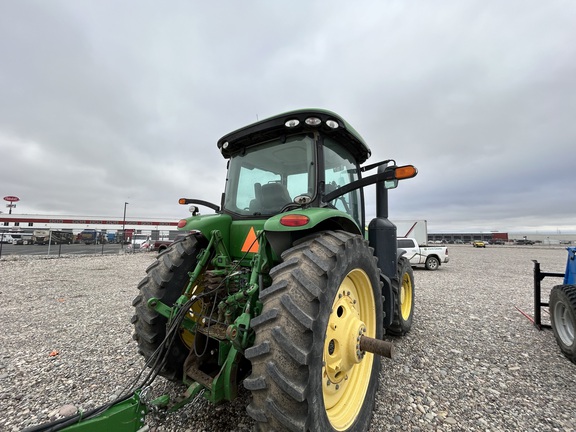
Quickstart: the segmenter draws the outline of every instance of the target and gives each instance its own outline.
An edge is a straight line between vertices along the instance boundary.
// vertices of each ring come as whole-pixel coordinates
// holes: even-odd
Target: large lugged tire
[[[564,355],[571,361],[576,364],[576,339],[575,335],[576,327],[576,285],[558,285],[553,288],[550,295],[549,306],[552,326],[557,343]]]
[[[378,339],[382,339],[382,297],[376,260],[366,241],[361,236],[339,231],[327,231],[303,239],[282,254],[283,262],[271,270],[273,284],[259,293],[263,306],[262,313],[250,322],[256,334],[255,344],[244,353],[252,363],[252,375],[244,381],[244,386],[252,392],[252,400],[246,410],[257,422],[257,428],[262,431],[367,431],[373,410],[380,366],[380,357],[359,351],[357,344],[362,334]]]
[[[150,298],[157,298],[167,305],[172,306],[182,293],[189,283],[189,273],[196,266],[198,253],[201,248],[197,239],[193,236],[187,236],[159,254],[156,261],[150,265],[146,271],[147,275],[138,286],[140,292],[133,302],[135,313],[131,321],[136,329],[132,337],[138,342],[139,352],[148,360],[160,345],[165,337],[167,319],[147,307],[147,303]],[[167,357],[167,362],[159,374],[170,380],[175,381],[181,380],[183,371],[182,367],[189,351],[183,339],[189,340],[193,337],[188,333],[175,340]]]
[[[413,270],[408,260],[404,258],[400,258],[398,265],[398,281],[393,280],[392,283],[394,294],[394,317],[391,326],[387,329],[387,333],[396,336],[404,336],[412,327],[415,299],[415,288]]]

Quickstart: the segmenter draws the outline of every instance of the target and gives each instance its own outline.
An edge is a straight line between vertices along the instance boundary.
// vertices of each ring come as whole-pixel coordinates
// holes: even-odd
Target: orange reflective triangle
[[[254,228],[252,227],[251,226],[250,230],[247,235],[243,245],[241,249],[242,252],[250,252],[254,253],[258,252],[259,246],[255,232]]]

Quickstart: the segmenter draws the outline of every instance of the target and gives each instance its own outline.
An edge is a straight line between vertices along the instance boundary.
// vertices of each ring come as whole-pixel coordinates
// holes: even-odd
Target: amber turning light
[[[411,178],[417,175],[417,168],[411,165],[407,165],[405,166],[401,166],[396,168],[395,171],[395,177],[398,179],[404,179]]]

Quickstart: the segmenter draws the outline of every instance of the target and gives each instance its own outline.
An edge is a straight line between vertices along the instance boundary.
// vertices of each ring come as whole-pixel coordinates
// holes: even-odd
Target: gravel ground
[[[533,313],[533,259],[540,261],[545,272],[564,272],[567,254],[564,248],[509,247],[491,247],[476,249],[469,246],[449,246],[451,261],[434,272],[415,269],[416,301],[414,325],[408,336],[395,340],[398,356],[393,360],[383,360],[379,391],[370,431],[576,431],[576,367],[561,355],[551,331],[538,331],[514,307]],[[143,362],[132,339],[131,304],[146,268],[156,258],[151,253],[113,256],[68,257],[49,259],[9,257],[0,259],[1,336],[0,372],[0,431],[15,431],[53,419],[70,404],[85,410],[98,406],[118,394],[141,369]],[[163,419],[149,418],[148,424],[156,431],[248,431],[253,423],[244,411],[250,394],[243,390],[234,402],[214,407],[203,400]],[[180,390],[159,377],[154,384],[154,396]],[[543,282],[545,292],[561,279],[547,278]]]

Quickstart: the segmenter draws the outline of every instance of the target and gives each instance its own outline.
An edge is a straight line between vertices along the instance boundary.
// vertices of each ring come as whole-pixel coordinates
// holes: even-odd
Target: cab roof
[[[248,125],[227,134],[218,140],[217,145],[224,157],[228,158],[244,149],[284,135],[290,135],[298,133],[317,131],[332,137],[349,151],[356,159],[360,165],[372,155],[370,149],[357,131],[341,117],[335,113],[324,109],[301,109],[283,113]]]

